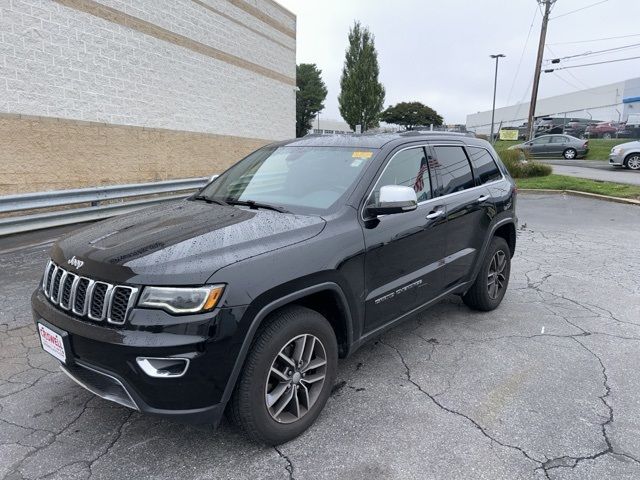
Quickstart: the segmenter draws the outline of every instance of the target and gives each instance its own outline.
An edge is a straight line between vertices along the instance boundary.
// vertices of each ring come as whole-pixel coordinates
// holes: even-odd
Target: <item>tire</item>
[[[498,307],[502,300],[508,287],[510,271],[511,253],[508,245],[505,239],[501,237],[494,237],[489,246],[477,277],[472,286],[462,297],[464,303],[470,308],[481,311],[491,311]],[[495,282],[497,278],[494,274],[494,259],[503,258],[504,263],[501,271],[502,275],[502,281],[500,286],[494,296],[490,289],[491,281]],[[490,275],[494,276],[493,280]]]
[[[577,151],[573,148],[566,148],[563,153],[563,157],[570,160],[578,158],[577,157]]]
[[[335,334],[329,322],[316,311],[300,306],[289,306],[273,313],[256,335],[230,402],[229,412],[232,422],[239,426],[251,440],[268,445],[277,445],[291,440],[309,428],[320,414],[329,396],[337,374],[338,349]],[[303,358],[310,359],[307,366],[319,365],[322,361],[322,353],[326,362],[323,366],[305,369],[305,365],[290,366],[283,358],[296,359],[299,347]],[[306,341],[313,342],[313,347],[307,346]],[[324,380],[315,379],[324,373]],[[275,401],[271,407],[267,404],[271,401]],[[308,348],[313,350],[307,355]],[[274,369],[279,373],[275,376]],[[282,408],[282,413],[276,413]]]
[[[630,155],[625,159],[624,164],[625,167],[631,170],[640,170],[640,154],[636,153]]]

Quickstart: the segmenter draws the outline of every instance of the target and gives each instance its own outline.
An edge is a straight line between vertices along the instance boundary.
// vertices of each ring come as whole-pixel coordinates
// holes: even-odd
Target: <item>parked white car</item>
[[[614,146],[612,149],[609,156],[609,164],[613,166],[620,166],[625,167],[631,170],[640,170],[640,141],[633,141]]]

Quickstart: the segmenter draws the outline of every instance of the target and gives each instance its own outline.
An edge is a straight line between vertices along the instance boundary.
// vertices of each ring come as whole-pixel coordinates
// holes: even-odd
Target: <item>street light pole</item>
[[[493,100],[492,111],[491,124],[491,128],[490,141],[493,145],[494,141],[494,128],[495,110],[495,106],[497,85],[497,81],[498,65],[499,59],[506,56],[503,54],[494,54],[489,56],[495,59],[495,72],[494,81]]]

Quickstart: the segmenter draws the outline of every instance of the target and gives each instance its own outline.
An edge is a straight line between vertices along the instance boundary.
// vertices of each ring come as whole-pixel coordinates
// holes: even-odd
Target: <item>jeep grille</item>
[[[112,324],[123,324],[135,303],[138,289],[134,287],[123,285],[116,285],[80,276],[66,270],[50,260],[45,269],[42,286],[44,294],[50,302],[63,310],[70,311],[77,316],[100,322],[105,320]]]

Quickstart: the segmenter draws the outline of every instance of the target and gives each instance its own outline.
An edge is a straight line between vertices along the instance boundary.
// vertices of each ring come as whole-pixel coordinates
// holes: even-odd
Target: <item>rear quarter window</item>
[[[480,185],[501,179],[502,175],[495,161],[488,151],[482,148],[476,147],[466,147],[473,166],[478,185]]]

